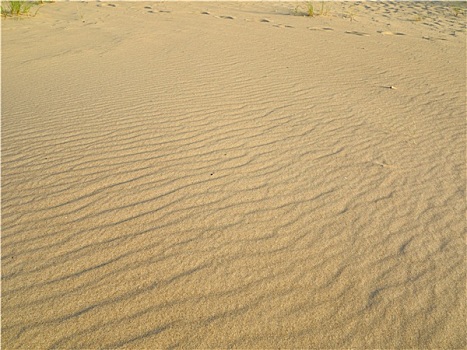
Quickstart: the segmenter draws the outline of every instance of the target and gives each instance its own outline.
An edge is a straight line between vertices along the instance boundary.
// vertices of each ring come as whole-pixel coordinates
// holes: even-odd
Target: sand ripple
[[[391,32],[405,35],[386,35],[374,18],[389,21],[384,15],[397,12],[397,4],[359,7],[360,24],[344,16],[311,19],[285,14],[286,4],[255,4],[151,3],[127,3],[98,7],[93,3],[44,5],[38,17],[27,21],[4,21],[2,70],[2,347],[7,348],[425,348],[465,348],[465,65],[465,33],[449,36],[456,19],[437,5],[427,9],[451,22],[436,22],[437,30],[422,29],[431,36],[444,27],[447,41],[425,41],[409,18],[417,7],[402,7],[403,11]],[[60,53],[58,42],[66,42],[67,36],[80,38],[75,47]],[[72,17],[77,7],[85,21]],[[20,37],[30,40],[32,46],[23,47]],[[51,55],[41,54],[43,47],[51,47]],[[26,26],[38,26],[32,33]],[[51,29],[51,23],[64,29]]]

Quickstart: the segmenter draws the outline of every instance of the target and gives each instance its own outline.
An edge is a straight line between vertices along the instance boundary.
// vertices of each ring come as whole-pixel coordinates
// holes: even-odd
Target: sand
[[[466,181],[466,16],[450,3],[419,2],[415,3],[326,3],[324,16],[302,17],[302,3],[165,2],[57,2],[41,6],[35,17],[2,19],[2,349],[193,348],[254,348],[462,349],[466,347],[465,185]]]

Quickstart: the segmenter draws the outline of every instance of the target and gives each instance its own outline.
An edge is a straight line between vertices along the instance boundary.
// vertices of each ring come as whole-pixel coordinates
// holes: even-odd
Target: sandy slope
[[[35,18],[2,20],[2,348],[268,348],[465,348],[465,163],[466,51],[465,15],[455,16],[451,3],[328,3],[328,16],[313,18],[292,15],[295,3],[212,3],[70,2],[43,5]]]

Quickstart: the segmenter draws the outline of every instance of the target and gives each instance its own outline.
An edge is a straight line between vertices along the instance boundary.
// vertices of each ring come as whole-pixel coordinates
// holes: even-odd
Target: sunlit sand
[[[466,56],[465,7],[454,3],[410,2],[316,3],[312,19],[304,3],[167,2],[45,2],[34,17],[2,19],[2,349],[200,348],[465,349],[465,206]]]

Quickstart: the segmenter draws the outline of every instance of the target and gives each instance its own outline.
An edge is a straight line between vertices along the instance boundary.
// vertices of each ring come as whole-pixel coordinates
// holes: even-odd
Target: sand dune
[[[35,17],[2,20],[2,349],[51,348],[419,348],[461,349],[466,347],[465,243],[466,17],[453,3],[372,3],[325,3],[326,16],[303,17],[304,6],[299,3],[115,2],[58,2],[42,6]]]

